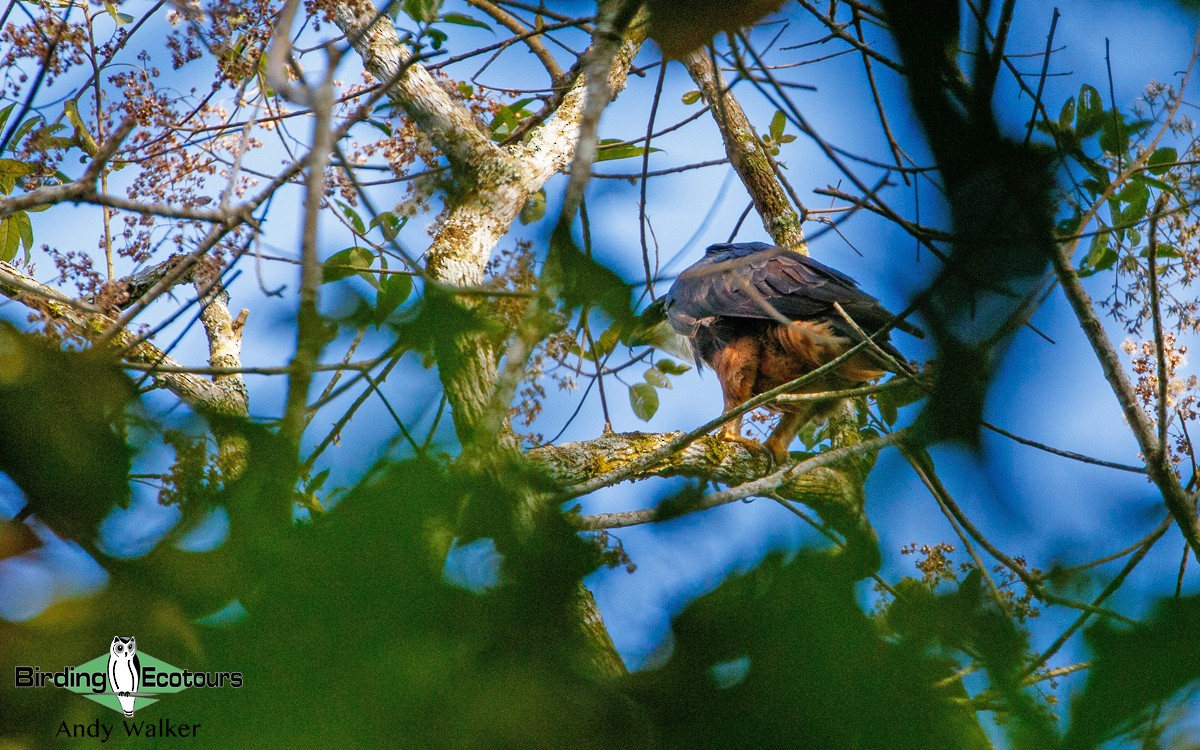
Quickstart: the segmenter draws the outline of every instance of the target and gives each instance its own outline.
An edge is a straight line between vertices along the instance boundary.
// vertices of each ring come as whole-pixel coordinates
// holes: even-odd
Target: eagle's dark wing
[[[684,335],[693,335],[698,321],[713,318],[787,319],[792,320],[827,321],[836,329],[853,338],[853,332],[833,307],[836,301],[856,324],[870,335],[885,325],[895,317],[874,298],[859,289],[853,279],[804,255],[762,243],[712,245],[704,258],[680,274],[669,292],[668,315],[675,329]],[[920,331],[901,321],[897,326],[918,336]]]

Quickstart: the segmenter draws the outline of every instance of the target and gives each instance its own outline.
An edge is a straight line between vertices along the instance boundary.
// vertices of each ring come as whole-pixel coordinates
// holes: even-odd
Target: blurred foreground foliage
[[[597,675],[578,624],[578,583],[605,561],[597,541],[574,532],[553,502],[518,522],[523,497],[550,489],[542,476],[519,460],[502,472],[477,473],[425,457],[382,463],[331,511],[294,524],[283,518],[297,498],[270,479],[287,455],[272,432],[243,424],[253,471],[211,495],[210,505],[185,508],[184,529],[219,505],[231,519],[226,541],[208,552],[187,552],[165,543],[141,559],[107,562],[112,583],[98,596],[61,603],[29,622],[0,624],[0,655],[5,663],[55,669],[93,659],[117,631],[135,633],[143,651],[191,671],[241,671],[242,689],[192,689],[167,698],[138,717],[201,724],[197,747],[434,747],[443,748],[674,747],[987,748],[1001,731],[1013,748],[1091,747],[1115,734],[1142,731],[1159,706],[1200,678],[1200,664],[1189,645],[1200,637],[1200,600],[1174,600],[1135,628],[1100,624],[1087,633],[1096,658],[1088,685],[1073,701],[1069,729],[1061,734],[1050,701],[1040,694],[1025,631],[986,591],[976,570],[940,581],[902,580],[870,612],[862,608],[859,583],[838,555],[805,549],[789,559],[778,554],[688,606],[676,619],[669,655],[654,669],[616,678]],[[6,678],[2,700],[6,748],[47,746],[60,723],[91,723],[98,709],[63,689],[15,690]],[[501,562],[496,585],[476,592],[450,583],[442,572],[447,548],[474,538],[492,539]],[[102,440],[72,446],[79,460],[106,461],[129,453]],[[68,357],[59,363],[65,378],[92,364]],[[97,378],[78,395],[98,397],[105,378]],[[205,618],[235,601],[239,615]],[[484,496],[490,513],[463,512]],[[119,746],[151,745],[151,740],[117,740]],[[982,670],[964,678],[967,662]]]

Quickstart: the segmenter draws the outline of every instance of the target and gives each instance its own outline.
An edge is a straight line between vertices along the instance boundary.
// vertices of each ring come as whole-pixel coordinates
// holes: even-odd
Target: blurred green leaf
[[[122,436],[123,409],[135,394],[131,381],[100,352],[67,352],[0,322],[0,468],[23,490],[27,504],[38,518],[66,538],[88,541],[94,536],[97,523],[116,505],[126,505],[129,497],[128,477],[131,452]]]
[[[667,358],[661,358],[655,363],[655,367],[665,374],[672,375],[680,375],[692,370],[692,365],[683,364]]]
[[[465,14],[451,12],[442,15],[439,20],[443,22],[464,26],[484,29],[490,31],[494,31],[489,24]]]
[[[128,14],[119,12],[115,4],[109,0],[105,0],[104,5],[105,9],[116,22],[118,27],[127,25],[135,20],[134,17]]]
[[[1158,175],[1166,174],[1178,160],[1177,150],[1174,147],[1167,146],[1156,149],[1148,158],[1147,163],[1148,170],[1153,174]]]
[[[393,240],[397,237],[399,232],[407,222],[408,217],[398,218],[391,212],[381,212],[372,219],[370,223],[370,228],[379,227],[384,239],[389,242]]]
[[[1163,259],[1179,258],[1183,256],[1175,246],[1169,243],[1159,243],[1157,246],[1156,257]],[[1149,258],[1149,246],[1143,248],[1139,255],[1141,258]]]
[[[673,650],[670,660],[658,669],[632,676],[631,683],[662,737],[674,748],[709,747],[875,748],[901,749],[934,748],[973,750],[992,747],[973,710],[957,701],[964,695],[959,685],[937,686],[953,672],[944,661],[927,657],[915,644],[883,638],[855,601],[853,579],[835,559],[803,550],[792,562],[774,553],[750,573],[730,578],[715,591],[693,602],[673,623]],[[741,664],[731,680],[713,668],[732,662]]]
[[[375,308],[375,318],[378,323],[382,323],[410,296],[413,287],[411,279],[407,274],[387,274],[380,276]]]
[[[620,139],[602,139],[599,143],[594,162],[609,161],[642,156],[648,151],[645,147],[634,144],[628,144]],[[662,152],[657,148],[649,148],[649,153]]]
[[[693,105],[701,100],[701,92],[698,90],[691,90],[684,93],[681,98],[681,102],[685,105]]]
[[[1070,728],[1062,747],[1066,750],[1077,750],[1094,747],[1105,741],[1128,733],[1153,719],[1160,704],[1200,679],[1200,651],[1194,647],[1200,637],[1200,599],[1194,597],[1162,599],[1149,618],[1137,625],[1117,626],[1103,619],[1086,631],[1086,639],[1093,655],[1086,685],[1072,702]]]
[[[1106,270],[1112,267],[1118,258],[1116,250],[1111,247],[1112,235],[1108,230],[1100,230],[1093,238],[1088,252],[1079,266],[1078,272],[1081,277],[1086,277],[1100,271]]]
[[[359,235],[365,235],[367,228],[358,212],[349,205],[341,201],[335,201],[342,209],[343,214],[350,223],[354,230]]]
[[[518,217],[520,222],[524,225],[528,225],[537,222],[545,215],[546,209],[546,195],[544,189],[540,189],[536,192],[531,194],[526,201],[520,212]]]
[[[442,4],[442,0],[403,0],[402,8],[407,15],[414,21],[418,23],[431,23],[436,20]]]
[[[643,421],[649,421],[657,411],[659,406],[659,397],[656,389],[648,383],[637,383],[629,387],[630,404],[635,415]]]
[[[4,128],[12,112],[18,104],[14,102],[0,109],[0,131]]]
[[[502,140],[514,131],[519,125],[520,121],[530,114],[525,108],[531,103],[537,100],[529,96],[507,105],[499,104],[489,127],[494,140]]]
[[[1075,109],[1076,103],[1074,97],[1070,97],[1064,104],[1060,111],[1058,123],[1061,128],[1070,128],[1075,117]]]
[[[28,262],[32,248],[33,241],[32,228],[29,216],[25,211],[16,211],[0,220],[0,261],[12,262],[23,244],[25,248],[26,263]]]
[[[651,367],[646,370],[644,374],[644,380],[650,385],[656,388],[671,388],[672,386],[670,381],[664,373],[655,367]]]
[[[42,118],[40,115],[33,115],[25,120],[14,132],[8,143],[8,150],[15,152],[18,148],[22,139]]]
[[[1114,223],[1127,228],[1132,227],[1141,222],[1146,216],[1149,203],[1149,192],[1144,182],[1137,179],[1131,179],[1117,195],[1118,201],[1127,204],[1114,219]]]
[[[1098,91],[1092,86],[1085,84],[1080,89],[1076,111],[1076,117],[1075,130],[1079,138],[1085,139],[1100,131],[1104,124],[1105,112],[1102,99]]]
[[[786,118],[782,110],[776,110],[770,123],[769,130],[770,139],[774,142],[778,143],[783,133],[786,123]]]
[[[374,260],[374,255],[369,249],[361,247],[348,247],[330,256],[323,264],[323,270],[322,283],[328,283],[349,277],[358,274],[366,275]]]
[[[567,310],[585,307],[599,307],[617,323],[622,324],[631,318],[631,287],[613,272],[579,250],[571,236],[569,224],[560,221],[553,234],[542,274],[543,293],[559,300]]]

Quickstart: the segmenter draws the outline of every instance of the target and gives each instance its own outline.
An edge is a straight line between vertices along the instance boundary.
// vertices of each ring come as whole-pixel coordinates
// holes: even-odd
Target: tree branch
[[[150,373],[155,382],[171,391],[200,412],[234,416],[245,415],[245,404],[241,397],[221,384],[184,372],[185,368],[176,360],[124,328],[119,328],[112,342],[117,350],[128,348],[125,358],[151,366]],[[67,298],[56,290],[39,282],[7,263],[0,262],[0,294],[41,313],[48,320],[52,320],[64,325],[74,334],[86,339],[114,325],[115,321],[95,308]],[[168,367],[171,371],[155,371],[156,366]]]
[[[777,245],[796,249],[807,254],[807,247],[802,230],[802,218],[792,206],[776,175],[770,156],[741,106],[713,62],[711,50],[702,48],[686,55],[683,62],[711,111],[722,136],[729,159],[753,201],[765,229]]]
[[[582,530],[598,530],[623,527],[663,520],[756,496],[777,496],[809,505],[819,510],[835,510],[853,515],[861,514],[863,489],[845,473],[831,467],[838,462],[877,451],[900,440],[904,433],[899,431],[878,438],[831,450],[765,474],[764,469],[771,464],[765,456],[754,456],[744,448],[713,437],[706,437],[671,455],[661,464],[636,477],[657,476],[693,476],[734,485],[727,489],[705,495],[695,502],[661,505],[656,508],[579,517],[576,522]],[[528,454],[560,481],[593,473],[605,463],[632,459],[672,440],[678,433],[660,434],[629,433],[605,436],[592,441],[536,449]]]
[[[1145,458],[1149,476],[1160,491],[1167,507],[1194,553],[1200,556],[1200,522],[1194,502],[1179,484],[1169,463],[1165,446],[1160,444],[1148,417],[1137,401],[1133,388],[1116,351],[1104,330],[1090,297],[1084,289],[1070,261],[1068,247],[1059,246],[1051,257],[1062,288],[1096,356]]]

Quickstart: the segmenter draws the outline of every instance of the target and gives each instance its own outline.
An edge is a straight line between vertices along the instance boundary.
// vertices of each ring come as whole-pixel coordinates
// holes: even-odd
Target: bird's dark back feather
[[[729,319],[813,321],[827,322],[841,334],[853,339],[859,338],[833,306],[836,302],[857,326],[870,336],[886,325],[895,317],[873,297],[860,290],[852,278],[809,257],[780,247],[755,242],[711,245],[706,251],[705,257],[679,274],[665,298],[668,318],[677,332],[694,339],[701,325],[718,335],[722,329],[731,329]],[[888,343],[886,334],[876,339],[876,343],[903,362],[903,357]],[[896,326],[918,336],[919,330],[901,321]],[[707,342],[706,349],[720,342]]]

